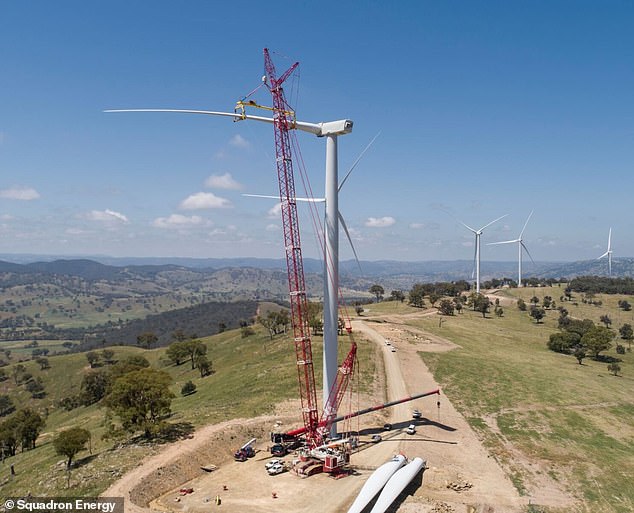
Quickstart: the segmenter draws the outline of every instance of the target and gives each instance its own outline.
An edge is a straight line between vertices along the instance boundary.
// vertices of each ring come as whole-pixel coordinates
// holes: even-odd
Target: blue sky
[[[477,228],[502,215],[510,215],[485,231],[482,243],[516,238],[530,210],[536,210],[523,236],[535,260],[572,260],[596,258],[606,250],[608,229],[612,226],[614,256],[634,256],[633,185],[634,131],[634,3],[630,1],[564,1],[260,2],[0,1],[0,252],[72,255],[228,257],[235,256],[283,257],[281,226],[270,201],[243,197],[243,193],[275,194],[277,190],[271,126],[219,118],[164,114],[103,114],[102,109],[142,107],[188,108],[231,111],[236,101],[259,85],[263,70],[262,48],[270,47],[280,73],[296,60],[301,62],[295,106],[300,120],[316,122],[348,118],[354,120],[354,132],[339,139],[340,172],[342,176],[377,132],[381,134],[341,191],[340,204],[361,260],[448,260],[473,258],[473,236],[446,212]],[[314,195],[323,196],[325,142],[306,133],[297,135]],[[304,255],[319,256],[310,216],[301,215]],[[515,260],[516,246],[483,247],[483,260]],[[342,259],[353,256],[342,239]],[[268,94],[258,93],[255,99],[268,104]],[[298,176],[297,191],[304,193]]]

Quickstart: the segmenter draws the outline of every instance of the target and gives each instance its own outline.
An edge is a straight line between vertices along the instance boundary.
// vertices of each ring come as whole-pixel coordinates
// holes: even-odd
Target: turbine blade
[[[523,249],[524,249],[531,260],[534,265],[535,263],[535,262],[532,257],[526,245],[521,241],[519,241]]]
[[[347,226],[341,213],[342,212],[338,212],[338,216],[340,223],[343,228],[345,232],[356,260],[358,266],[360,271],[363,273],[362,268],[353,243],[349,232]]]
[[[293,199],[297,202],[320,203],[325,202],[325,198],[301,198],[297,197]],[[268,195],[246,194],[242,194],[242,196],[249,197],[253,197],[270,199],[274,199],[278,201],[281,200],[279,196]]]
[[[522,229],[518,238],[519,239],[521,240],[523,234],[529,221],[532,216],[534,211],[531,211]]]
[[[596,259],[599,260],[609,255],[609,252],[607,252],[605,253]]]
[[[360,161],[364,155],[381,133],[382,132],[378,132],[358,157],[353,164],[338,187],[338,192],[341,191],[344,184],[356,166]]]
[[[469,230],[473,232],[473,233],[477,233],[477,231],[464,223],[463,222],[456,218],[455,217],[456,221],[457,221]]]
[[[272,124],[276,121],[272,118],[236,113],[231,113],[214,111],[185,109],[109,109],[102,112],[109,113],[144,112],[184,113],[232,117],[236,121],[247,119],[264,122]],[[292,127],[302,131],[308,132],[318,136],[322,136],[322,126],[318,124],[303,122],[299,121],[295,121]]]
[[[515,240],[512,240],[496,242],[486,243],[486,245],[497,245],[504,244],[521,242],[520,238]]]
[[[478,231],[482,232],[484,229],[498,221],[509,215],[510,214],[506,214],[492,221],[481,228]]]
[[[608,247],[608,253],[611,249],[611,226],[609,230]]]

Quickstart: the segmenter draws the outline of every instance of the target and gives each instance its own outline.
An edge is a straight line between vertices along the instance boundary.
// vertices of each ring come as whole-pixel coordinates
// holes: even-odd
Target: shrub
[[[181,396],[185,396],[193,394],[196,390],[196,385],[190,380],[185,383],[181,389]]]

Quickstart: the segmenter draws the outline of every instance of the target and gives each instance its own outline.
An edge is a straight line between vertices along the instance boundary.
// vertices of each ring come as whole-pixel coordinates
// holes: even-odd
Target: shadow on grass
[[[194,425],[189,422],[178,422],[174,423],[165,423],[156,437],[153,438],[153,441],[159,443],[169,443],[188,438],[191,438],[195,430]]]
[[[622,359],[620,358],[615,357],[606,355],[598,355],[597,357],[593,358],[593,360],[598,362],[605,363],[618,363],[622,362]]]

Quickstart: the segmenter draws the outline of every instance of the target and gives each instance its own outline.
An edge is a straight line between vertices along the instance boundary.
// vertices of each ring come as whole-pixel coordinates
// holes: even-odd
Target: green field
[[[620,358],[621,374],[617,378],[608,372],[607,364],[586,358],[580,366],[572,356],[554,353],[545,347],[549,334],[556,332],[559,312],[548,309],[543,324],[537,324],[524,312],[520,312],[516,306],[505,306],[503,317],[497,318],[492,312],[484,320],[481,314],[464,309],[462,314],[446,318],[439,328],[438,316],[424,317],[407,323],[446,338],[460,345],[460,349],[444,353],[420,353],[446,394],[477,431],[487,446],[507,471],[520,493],[525,493],[529,474],[507,449],[509,442],[529,460],[537,462],[546,472],[585,504],[583,511],[628,513],[634,510],[634,354],[617,355],[615,349],[619,335],[606,355]],[[632,312],[618,311],[617,300],[632,297],[596,295],[603,304],[599,307],[582,303],[580,296],[572,298],[579,306],[558,301],[564,288],[513,289],[500,293],[507,297],[521,297],[528,303],[533,294],[539,298],[549,295],[574,317],[591,319],[598,323],[601,315],[609,314],[616,332],[623,322],[633,323]],[[372,314],[402,312],[411,312],[412,308],[391,303],[373,306]]]

